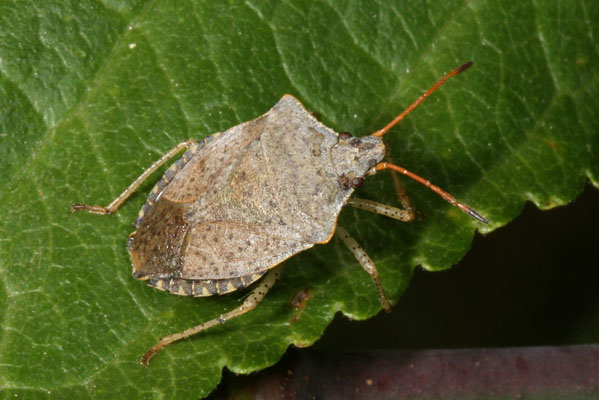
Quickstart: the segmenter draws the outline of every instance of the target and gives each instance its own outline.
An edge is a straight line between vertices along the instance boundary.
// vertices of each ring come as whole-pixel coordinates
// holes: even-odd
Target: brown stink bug
[[[152,165],[107,207],[83,204],[73,204],[72,210],[84,210],[99,214],[113,214],[147,177],[181,151],[188,150],[165,173],[150,193],[136,220],[136,228],[127,241],[135,278],[148,281],[148,285],[175,294],[201,297],[227,293],[247,286],[266,275],[239,307],[214,319],[176,334],[164,337],[143,356],[140,362],[147,364],[152,356],[163,347],[250,311],[262,300],[279,276],[280,268],[272,269],[290,257],[317,244],[328,243],[336,233],[372,278],[383,308],[388,312],[391,306],[383,290],[376,266],[345,229],[337,225],[337,218],[343,206],[348,205],[404,221],[412,220],[414,215],[411,203],[397,178],[397,173],[406,175],[430,188],[446,200],[483,223],[487,222],[482,216],[430,182],[396,165],[383,161],[387,150],[381,137],[448,79],[472,66],[471,61],[448,73],[385,127],[366,137],[355,137],[348,133],[339,134],[322,124],[293,96],[286,95],[268,112],[257,118],[212,135],[200,142],[192,140],[180,143]],[[402,209],[367,200],[349,197],[366,177],[386,169],[391,169]]]

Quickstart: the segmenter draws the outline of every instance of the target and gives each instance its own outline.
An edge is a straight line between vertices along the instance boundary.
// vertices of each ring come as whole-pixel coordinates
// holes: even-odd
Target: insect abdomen
[[[247,286],[251,284],[264,275],[265,271],[258,273],[236,278],[226,279],[192,280],[173,278],[152,278],[148,283],[149,286],[174,294],[187,296],[204,297],[223,294],[231,292]]]

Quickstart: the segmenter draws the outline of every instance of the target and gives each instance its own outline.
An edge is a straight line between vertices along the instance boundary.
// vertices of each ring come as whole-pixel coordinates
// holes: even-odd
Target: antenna
[[[373,136],[381,137],[385,134],[394,126],[398,123],[407,115],[426,99],[427,97],[435,91],[441,86],[450,78],[459,74],[467,69],[474,64],[470,61],[446,74],[440,79],[430,88],[406,109],[396,117],[389,123],[381,129],[371,134]]]

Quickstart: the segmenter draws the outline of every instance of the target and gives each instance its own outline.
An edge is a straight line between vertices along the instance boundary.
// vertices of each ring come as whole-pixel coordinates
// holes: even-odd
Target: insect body
[[[183,149],[188,149],[180,159],[169,168],[151,192],[136,221],[136,231],[131,234],[127,243],[133,266],[133,274],[138,279],[147,280],[150,286],[175,294],[195,296],[209,296],[230,292],[249,285],[266,275],[239,307],[210,321],[160,340],[141,360],[145,363],[164,346],[202,331],[253,309],[262,299],[278,277],[281,268],[272,269],[288,258],[317,244],[327,243],[336,233],[354,254],[374,282],[383,308],[389,311],[391,306],[384,292],[375,265],[344,228],[337,226],[337,218],[343,206],[348,205],[407,221],[413,218],[411,205],[401,186],[397,186],[402,209],[350,197],[366,176],[387,169],[407,175],[425,184],[446,199],[482,222],[487,221],[477,213],[427,181],[398,166],[383,161],[387,150],[380,137],[449,78],[469,67],[469,63],[447,74],[404,112],[384,128],[369,136],[355,137],[347,133],[339,134],[319,122],[292,96],[286,95],[264,115],[211,136],[200,142],[190,140],[176,146],[147,170],[107,207],[79,204],[72,205],[72,210],[83,210],[103,214],[113,213],[148,176]]]
[[[269,112],[254,120],[241,124],[198,143],[190,142],[188,150],[152,191],[137,220],[137,231],[131,235],[128,244],[136,278],[149,280],[149,285],[177,294],[205,296],[229,292],[252,283],[273,266],[317,243],[328,243],[334,232],[338,214],[353,191],[352,180],[363,176],[384,157],[385,147],[377,137],[339,139],[336,133],[319,122],[292,96],[285,95]]]

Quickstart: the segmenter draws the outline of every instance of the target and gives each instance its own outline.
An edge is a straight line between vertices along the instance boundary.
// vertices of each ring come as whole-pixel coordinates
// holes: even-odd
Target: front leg
[[[398,172],[392,170],[391,173],[396,194],[400,204],[401,208],[396,207],[373,201],[359,198],[350,198],[346,203],[346,205],[395,219],[404,222],[410,222],[414,220],[415,214],[415,208],[404,187],[401,182]],[[386,159],[392,161],[389,151],[387,149]]]
[[[395,219],[404,222],[411,222],[414,218],[413,209],[402,209],[366,199],[356,198],[351,198],[344,204],[346,205]]]

